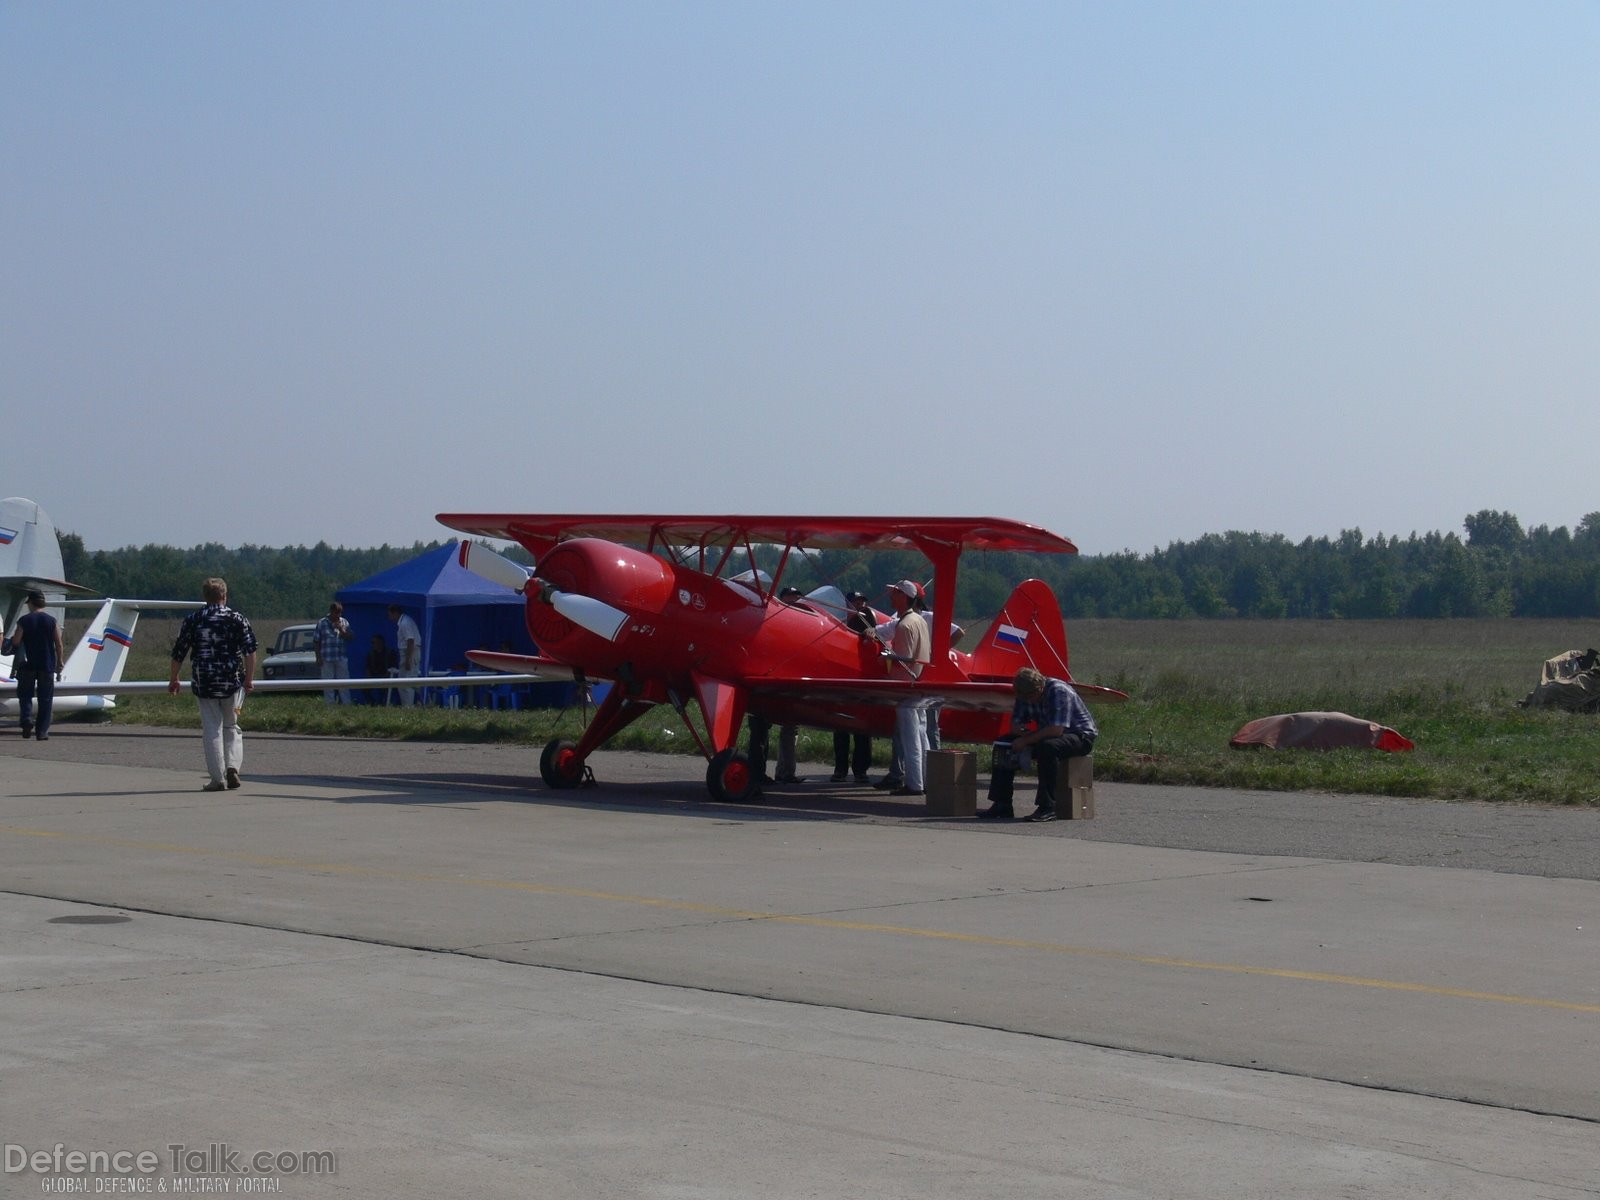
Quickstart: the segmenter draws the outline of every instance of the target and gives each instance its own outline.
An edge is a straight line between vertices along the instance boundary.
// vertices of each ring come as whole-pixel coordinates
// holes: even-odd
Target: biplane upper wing
[[[1076,553],[1076,546],[1068,539],[1037,526],[1003,518],[911,516],[661,515],[594,514],[474,514],[442,513],[435,518],[446,527],[474,536],[519,542],[538,557],[566,538],[591,537],[638,545],[708,546],[739,542],[805,546],[816,549],[922,549],[931,545],[977,550]]]

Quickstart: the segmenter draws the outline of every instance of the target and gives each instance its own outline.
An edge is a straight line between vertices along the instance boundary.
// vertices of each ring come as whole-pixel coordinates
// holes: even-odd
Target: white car
[[[267,651],[260,671],[264,679],[283,679],[316,678],[320,676],[315,653],[315,624],[298,624],[285,627],[279,632],[274,646]]]

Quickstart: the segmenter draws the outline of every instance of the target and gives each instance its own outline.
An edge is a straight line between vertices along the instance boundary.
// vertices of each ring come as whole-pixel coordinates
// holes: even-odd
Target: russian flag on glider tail
[[[98,652],[104,649],[106,641],[131,649],[132,641],[132,634],[131,629],[126,632],[108,625],[101,636],[96,637],[92,636],[87,640],[92,649]]]

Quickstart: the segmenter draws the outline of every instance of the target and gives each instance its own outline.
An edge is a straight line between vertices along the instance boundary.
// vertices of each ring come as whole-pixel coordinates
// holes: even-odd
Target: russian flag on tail
[[[96,651],[102,651],[107,641],[126,647],[131,649],[132,641],[131,634],[109,626],[101,637],[89,639],[89,645]]]
[[[1024,647],[1028,636],[1028,631],[1008,624],[1001,624],[994,638],[994,645],[1019,653]]]

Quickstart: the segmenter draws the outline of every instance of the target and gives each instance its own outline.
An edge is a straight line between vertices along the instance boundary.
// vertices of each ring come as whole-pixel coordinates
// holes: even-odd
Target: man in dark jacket
[[[65,657],[59,624],[46,610],[46,598],[37,591],[28,593],[27,602],[30,611],[19,618],[14,629],[5,642],[13,654],[13,670],[18,686],[18,699],[22,736],[47,740],[52,717],[54,685],[60,677]],[[37,718],[35,720],[34,701],[37,694]]]

